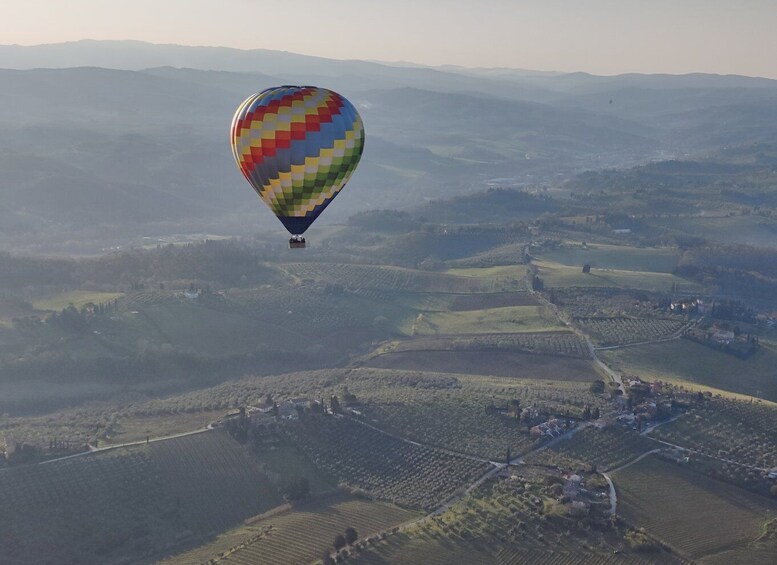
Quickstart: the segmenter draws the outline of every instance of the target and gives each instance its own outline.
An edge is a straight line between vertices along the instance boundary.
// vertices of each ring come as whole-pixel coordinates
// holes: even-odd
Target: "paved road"
[[[712,459],[746,468],[752,470],[763,472],[767,471],[770,469],[755,466],[722,457],[709,454],[702,451],[669,442],[648,436],[645,436],[649,439],[664,445],[670,447]]]
[[[542,303],[551,309],[559,320],[580,338],[584,341],[589,352],[590,357],[594,362],[612,381],[616,383],[619,389],[625,394],[625,388],[622,381],[621,375],[613,370],[598,358],[596,350],[588,336],[576,327],[571,322],[560,310],[557,306],[545,298],[541,293],[531,290],[529,292]]]

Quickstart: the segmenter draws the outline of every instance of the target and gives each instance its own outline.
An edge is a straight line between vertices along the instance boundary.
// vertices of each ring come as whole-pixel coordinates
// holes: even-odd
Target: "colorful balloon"
[[[339,193],[351,177],[362,155],[365,136],[361,118],[353,105],[341,95],[327,89],[308,86],[281,86],[267,89],[248,98],[237,109],[232,122],[232,149],[237,165],[250,184],[292,235],[297,236],[303,233]]]

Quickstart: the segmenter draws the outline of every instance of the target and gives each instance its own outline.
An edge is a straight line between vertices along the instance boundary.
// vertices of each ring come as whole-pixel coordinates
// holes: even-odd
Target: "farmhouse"
[[[711,301],[700,298],[696,300],[697,310],[699,314],[705,315],[711,312],[715,302]]]
[[[734,332],[725,330],[718,330],[713,334],[712,339],[715,341],[722,344],[728,344],[736,338]]]
[[[565,482],[563,486],[563,495],[571,500],[575,500],[580,494],[583,484],[581,476],[576,474],[565,475]]]
[[[589,505],[582,501],[573,501],[569,507],[569,514],[572,516],[579,517],[587,515],[589,511]]]
[[[625,414],[618,415],[616,419],[619,424],[630,426],[634,424],[636,420],[636,416],[632,413],[625,413]]]
[[[536,439],[540,437],[547,436],[553,438],[560,436],[564,433],[564,428],[560,420],[556,419],[552,419],[535,426],[530,429],[530,434],[533,439]]]
[[[766,477],[773,480],[777,480],[777,467],[773,467],[775,468],[770,469]]]
[[[299,417],[296,405],[290,401],[289,402],[285,402],[279,405],[278,410],[278,414],[281,419],[293,420],[297,420]]]
[[[645,401],[639,405],[634,408],[634,414],[638,416],[642,416],[648,419],[652,419],[656,417],[658,409],[656,403],[652,401]]]
[[[681,299],[671,301],[669,308],[671,312],[679,314],[687,314],[699,312],[699,300],[694,298],[683,298]]]

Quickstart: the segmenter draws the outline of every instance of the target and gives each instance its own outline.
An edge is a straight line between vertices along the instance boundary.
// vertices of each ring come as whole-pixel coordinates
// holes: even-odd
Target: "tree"
[[[596,406],[592,412],[591,418],[595,420],[600,418],[600,409],[597,407]]]
[[[520,417],[521,411],[520,400],[518,399],[513,399],[510,401],[511,411],[515,419],[519,419]]]
[[[354,543],[358,540],[358,535],[356,530],[352,527],[348,527],[345,531],[345,539],[348,545],[352,545]]]
[[[297,501],[308,497],[310,493],[310,489],[309,480],[305,477],[292,477],[281,484],[280,489],[281,493],[287,501]]]
[[[592,393],[597,394],[603,393],[605,389],[605,384],[603,380],[596,380],[591,384],[589,388]]]
[[[335,561],[328,552],[323,553],[322,561],[323,565],[334,565]]]
[[[336,395],[332,395],[330,399],[330,408],[332,413],[336,414],[341,412],[341,409],[338,397]]]
[[[345,547],[346,543],[345,536],[344,538],[343,534],[339,534],[334,538],[333,545],[334,549],[338,551],[342,548]]]
[[[590,406],[586,405],[583,412],[582,416],[583,420],[590,420],[591,418],[591,411]]]

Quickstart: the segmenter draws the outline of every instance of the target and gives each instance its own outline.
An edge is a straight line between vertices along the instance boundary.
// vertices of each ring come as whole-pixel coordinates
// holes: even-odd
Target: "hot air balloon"
[[[362,155],[365,136],[361,118],[353,105],[342,96],[330,90],[311,86],[281,86],[267,89],[249,97],[239,106],[232,121],[231,138],[233,154],[238,167],[257,193],[292,235],[289,243],[292,248],[305,248],[305,239],[301,236],[340,192],[352,175]]]

